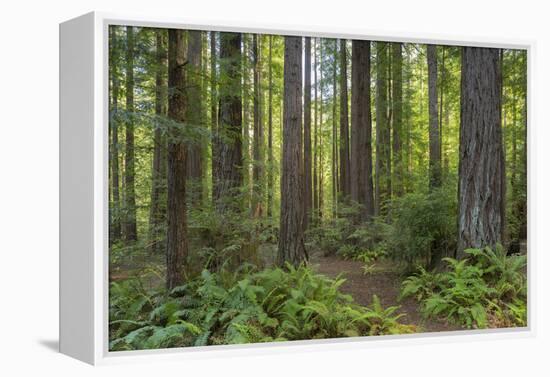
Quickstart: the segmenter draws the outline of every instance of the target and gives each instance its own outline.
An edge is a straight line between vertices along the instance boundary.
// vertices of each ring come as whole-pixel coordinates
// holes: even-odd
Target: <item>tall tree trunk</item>
[[[304,229],[307,229],[310,221],[312,204],[312,181],[311,128],[311,37],[305,37],[304,78],[305,81],[304,86],[304,154],[304,208]]]
[[[167,268],[166,285],[169,290],[183,283],[184,279],[184,268],[188,254],[187,222],[186,205],[186,175],[187,165],[186,161],[187,153],[186,146],[182,136],[182,129],[185,119],[187,105],[186,90],[185,66],[187,62],[184,48],[184,30],[168,29],[168,85],[169,89],[168,106],[168,117],[178,124],[170,127],[168,137],[168,169],[167,173],[168,189],[168,204],[166,266]]]
[[[388,121],[388,69],[388,43],[384,42],[376,42],[377,52],[377,62],[376,66],[377,70],[376,89],[376,168],[375,209],[375,215],[381,215],[385,214],[383,206],[386,200],[390,199],[391,191],[391,171],[388,170],[388,162],[391,163],[390,129]]]
[[[240,211],[243,207],[238,199],[239,191],[243,181],[243,175],[242,168],[243,164],[242,141],[242,114],[241,89],[241,34],[222,32],[220,36],[220,77],[224,77],[224,85],[219,87],[220,103],[217,148],[219,152],[219,160],[213,172],[216,177],[215,181],[214,194],[215,205],[218,212],[222,213],[229,209]]]
[[[324,192],[324,185],[323,181],[324,173],[323,148],[323,103],[324,99],[323,94],[323,39],[319,38],[319,43],[319,114],[319,122],[318,159],[319,157],[318,170],[319,179],[318,188],[318,211],[317,216],[320,223],[323,217],[324,197],[323,190]]]
[[[218,142],[218,113],[217,76],[217,61],[216,38],[216,32],[212,31],[210,33],[210,98],[211,106],[210,110],[211,116],[211,155],[212,153],[211,162],[212,198],[215,199],[214,188],[217,186],[215,170],[219,163],[219,152],[217,148]]]
[[[438,110],[437,73],[437,51],[435,45],[427,45],[428,81],[429,107],[429,185],[430,189],[436,188],[441,186],[441,163],[438,114]]]
[[[375,214],[372,170],[372,137],[370,77],[370,41],[352,40],[352,70],[351,129],[350,190],[352,200],[362,205],[361,219],[368,222]]]
[[[445,101],[445,108],[444,105],[444,97],[446,78],[446,69],[445,65],[446,53],[445,55],[446,50],[445,46],[441,46],[441,69],[439,74],[440,78],[439,85],[439,112],[438,116],[439,124],[439,143],[440,149],[439,153],[440,157],[440,164],[442,177],[445,172],[444,169],[444,140],[443,127],[444,113],[444,109],[447,109],[447,105]]]
[[[136,198],[135,191],[135,176],[134,143],[134,55],[134,31],[132,26],[127,26],[127,33],[126,68],[126,110],[128,113],[125,138],[126,145],[125,156],[125,176],[124,174],[125,198],[126,202],[125,207],[125,225],[124,234],[126,242],[133,242],[137,240]]]
[[[404,175],[402,145],[403,123],[403,95],[402,72],[402,43],[392,43],[392,129],[393,133],[392,138],[393,166],[393,177],[392,181],[393,193],[397,196],[402,196],[403,192],[403,179]]]
[[[119,168],[119,156],[118,125],[119,120],[118,109],[119,85],[118,72],[118,61],[119,57],[117,35],[115,26],[110,28],[111,36],[111,45],[110,66],[112,91],[111,102],[112,106],[110,119],[111,141],[110,163],[111,169],[112,194],[113,206],[110,215],[111,222],[110,243],[120,240],[122,234],[121,225],[120,185]]]
[[[187,97],[188,104],[186,108],[186,113],[185,117],[188,123],[191,128],[192,138],[188,145],[187,162],[187,193],[189,201],[194,206],[198,205],[202,202],[203,186],[202,188],[203,166],[203,147],[204,141],[202,135],[203,122],[201,114],[202,108],[201,82],[202,60],[202,40],[200,31],[190,30],[188,33],[188,46],[186,71]]]
[[[333,67],[333,81],[332,85],[333,89],[332,102],[332,152],[331,164],[332,192],[332,214],[334,219],[337,215],[338,197],[337,199],[339,177],[338,170],[338,154],[337,147],[338,143],[337,128],[337,87],[337,74],[338,52],[337,50],[338,44],[336,39],[334,40]]]
[[[313,162],[313,214],[315,215],[311,217],[317,219],[318,215],[319,206],[318,175],[318,137],[319,133],[318,118],[319,109],[318,104],[318,75],[317,68],[318,70],[317,42],[317,38],[314,38],[314,44],[313,48],[314,58],[314,101],[315,105],[314,128],[314,145],[313,149],[314,153]]]
[[[283,154],[281,184],[281,203],[280,232],[278,252],[278,261],[281,266],[287,262],[296,266],[307,260],[307,256],[304,244],[303,213],[303,177],[302,173],[303,165],[301,145],[302,131],[302,37],[293,37],[285,36],[284,74]]]
[[[464,258],[464,249],[492,246],[502,241],[503,234],[505,194],[504,180],[505,172],[501,124],[501,85],[498,49],[470,47],[464,47],[462,55],[461,105],[458,203],[459,207],[458,226],[458,243],[457,258]]]
[[[259,217],[263,216],[263,141],[263,127],[261,93],[261,55],[260,36],[254,33],[253,38],[253,59],[254,81],[254,87],[253,110],[254,115],[253,136],[253,183],[254,191],[252,197],[252,208],[254,217]]]
[[[241,90],[242,96],[242,139],[243,161],[242,173],[244,185],[246,189],[244,197],[245,202],[244,206],[248,208],[253,208],[251,201],[253,194],[253,183],[251,172],[251,163],[253,163],[252,155],[251,154],[252,146],[250,142],[250,123],[251,115],[250,104],[251,100],[250,87],[251,87],[250,72],[251,65],[250,62],[250,58],[252,54],[251,49],[250,34],[244,34],[241,36],[242,40],[242,54],[241,58],[242,70],[242,86]]]
[[[349,126],[348,111],[348,86],[347,63],[347,53],[346,40],[341,38],[340,43],[340,65],[341,69],[340,76],[340,141],[339,146],[340,178],[340,188],[344,197],[348,197],[351,193],[350,164]]]
[[[166,205],[162,205],[166,199],[165,195],[166,185],[166,178],[164,166],[166,163],[166,140],[162,132],[161,128],[157,126],[154,131],[154,146],[152,166],[152,179],[151,200],[149,218],[149,236],[150,250],[154,253],[160,250],[161,240],[163,237],[164,220]],[[161,28],[155,31],[156,37],[155,88],[155,114],[158,119],[166,114],[166,80],[165,76],[166,66],[166,57],[165,32]]]
[[[272,90],[273,82],[272,66],[273,62],[272,58],[273,40],[273,36],[269,35],[269,54],[268,77],[269,82],[268,95],[268,189],[267,212],[267,216],[271,218],[273,214],[274,179],[273,174],[274,163],[273,158],[273,88]]]

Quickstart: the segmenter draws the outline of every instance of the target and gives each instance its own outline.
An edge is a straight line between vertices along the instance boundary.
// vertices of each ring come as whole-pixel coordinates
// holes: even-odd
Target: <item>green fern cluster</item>
[[[390,334],[414,332],[415,328],[400,323],[401,314],[396,314],[398,307],[383,308],[378,298],[374,296],[372,306],[366,307],[355,304],[351,296],[341,293],[340,288],[345,279],[331,279],[315,273],[309,268],[304,266],[297,268],[287,265],[285,269],[279,268],[267,269],[259,272],[243,274],[213,273],[204,270],[200,277],[168,293],[144,294],[135,283],[118,284],[112,287],[113,302],[110,321],[111,350],[141,349],[216,344],[232,344]]]
[[[507,256],[502,246],[498,246],[493,249],[489,248],[465,250],[469,257],[460,261],[450,258],[445,258],[449,268],[446,272],[432,273],[420,268],[419,272],[409,277],[403,282],[400,297],[413,297],[421,303],[422,314],[427,317],[438,318],[443,317],[450,321],[469,328],[526,326],[526,278],[525,274],[526,256]]]

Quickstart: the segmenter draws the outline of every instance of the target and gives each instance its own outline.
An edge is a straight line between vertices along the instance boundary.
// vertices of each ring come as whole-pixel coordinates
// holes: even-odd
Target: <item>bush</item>
[[[345,279],[332,279],[313,273],[311,269],[303,266],[296,269],[287,265],[286,269],[277,268],[243,274],[222,272],[214,273],[204,270],[200,277],[183,286],[175,288],[172,292],[147,296],[131,284],[123,290],[112,289],[113,301],[110,328],[110,350],[140,349],[215,344],[228,344],[373,335],[404,333],[414,332],[416,328],[398,323],[401,316],[394,314],[399,307],[383,308],[375,297],[371,306],[365,307],[355,304],[351,296],[341,293],[339,289]],[[145,303],[134,306],[130,303],[137,298],[142,298]],[[132,322],[131,327],[120,324]]]
[[[421,311],[425,317],[437,318],[441,317],[469,328],[526,326],[526,279],[525,274],[526,260],[525,256],[507,256],[503,248],[499,245],[493,249],[489,248],[465,250],[469,257],[460,261],[450,258],[445,258],[449,268],[447,272],[431,273],[421,268],[419,272],[403,281],[400,298],[413,296],[421,303]]]

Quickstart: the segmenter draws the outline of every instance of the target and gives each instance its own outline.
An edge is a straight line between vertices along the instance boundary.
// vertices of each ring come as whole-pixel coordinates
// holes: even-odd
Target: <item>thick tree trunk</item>
[[[386,200],[390,199],[391,191],[391,170],[387,168],[391,162],[391,151],[390,140],[391,136],[388,118],[388,55],[389,45],[385,42],[376,42],[377,52],[377,62],[376,66],[377,70],[376,89],[376,168],[375,209],[375,215],[383,215],[385,212],[383,207]]]
[[[273,89],[272,91],[273,81],[272,66],[273,62],[272,58],[273,40],[273,36],[269,35],[269,55],[268,78],[269,82],[268,95],[268,185],[267,208],[267,217],[272,217],[273,213],[274,180],[273,173],[274,164],[273,159]]]
[[[458,203],[459,207],[458,226],[458,243],[457,258],[464,258],[464,249],[492,246],[502,241],[503,234],[505,194],[504,180],[505,172],[501,124],[501,85],[498,49],[465,47],[462,53],[461,108]]]
[[[403,179],[404,175],[402,146],[403,122],[403,106],[402,61],[403,61],[402,52],[402,43],[392,43],[392,133],[393,171],[392,187],[393,193],[397,196],[403,195]]]
[[[119,82],[118,75],[118,46],[116,28],[111,26],[111,46],[110,65],[112,92],[111,101],[110,132],[111,130],[111,150],[110,157],[111,177],[112,187],[111,185],[113,206],[110,215],[111,222],[110,235],[110,243],[121,239],[122,232],[121,227],[120,183],[119,170],[119,155],[118,126],[119,118],[118,113]]]
[[[339,181],[338,164],[338,146],[337,123],[337,97],[338,99],[337,90],[337,73],[338,53],[337,49],[338,45],[336,38],[334,41],[333,67],[332,76],[333,74],[332,95],[332,141],[331,171],[332,185],[332,214],[334,219],[337,215],[338,207],[338,199],[337,195],[339,191],[338,186]]]
[[[218,113],[217,76],[217,60],[216,37],[216,32],[212,31],[210,33],[210,99],[211,105],[210,109],[211,117],[211,170],[212,198],[214,198],[214,187],[217,186],[215,170],[219,163],[219,151],[217,150],[218,138]]]
[[[216,140],[219,155],[217,164],[212,172],[216,177],[213,195],[217,211],[222,213],[229,209],[238,210],[242,209],[239,190],[243,182],[242,126],[241,79],[241,35],[237,33],[220,33],[220,75],[224,80],[224,85],[219,87],[220,103],[218,133]]]
[[[154,253],[160,250],[161,240],[163,237],[163,233],[166,205],[162,203],[166,201],[166,177],[165,173],[166,155],[166,140],[160,127],[157,126],[154,131],[154,135],[153,139],[154,146],[152,166],[152,182],[151,199],[149,219],[149,236],[150,250]],[[155,77],[155,115],[159,118],[166,114],[166,59],[165,32],[159,28],[156,32],[156,54]]]
[[[127,26],[127,33],[126,68],[126,110],[128,113],[125,138],[126,145],[125,150],[125,172],[124,176],[125,196],[125,215],[124,234],[126,242],[133,242],[137,240],[137,231],[135,183],[134,136],[134,65],[134,31],[132,26]]]
[[[287,37],[285,39],[284,76],[283,155],[281,181],[281,203],[280,232],[278,252],[278,263],[282,265],[287,262],[296,266],[307,260],[307,256],[304,244],[303,213],[303,177],[302,173],[303,163],[301,146],[302,130],[302,37]]]
[[[430,189],[436,188],[441,186],[441,170],[440,141],[438,115],[438,102],[437,79],[437,53],[435,45],[427,45],[428,77],[429,111],[429,185]]]
[[[317,71],[318,67],[317,46],[317,40],[315,37],[314,42],[314,101],[315,105],[314,128],[314,145],[313,149],[314,153],[313,160],[313,208],[312,219],[318,219],[319,205],[319,173],[318,153],[318,149],[319,145],[318,141],[319,137],[319,130],[318,117],[319,113],[318,92],[318,75]]]
[[[246,189],[244,192],[244,207],[252,209],[252,213],[254,206],[251,200],[254,193],[253,187],[254,183],[252,179],[253,159],[252,153],[253,147],[251,143],[250,133],[251,125],[251,118],[254,122],[254,114],[251,115],[251,100],[254,101],[251,87],[253,87],[253,82],[251,85],[250,70],[253,65],[250,62],[252,54],[251,47],[253,43],[250,39],[250,34],[244,34],[241,36],[242,40],[241,67],[242,71],[242,86],[241,90],[242,96],[242,142],[243,164],[242,171],[244,186]]]
[[[188,46],[186,72],[186,81],[187,101],[186,113],[185,117],[191,129],[192,139],[188,144],[187,163],[187,195],[190,203],[195,206],[200,204],[202,200],[203,189],[202,185],[203,171],[203,151],[204,143],[202,135],[203,122],[201,114],[202,108],[201,82],[202,60],[202,48],[201,31],[190,31],[188,33]]]
[[[254,33],[253,38],[253,68],[254,74],[253,83],[254,87],[253,110],[254,117],[253,132],[253,182],[252,209],[254,217],[262,217],[264,212],[263,203],[263,142],[264,138],[263,131],[262,106],[261,99],[261,77],[260,36]]]
[[[369,221],[375,214],[372,169],[372,139],[370,77],[370,41],[352,40],[352,82],[351,117],[351,131],[350,190],[352,200],[362,205],[361,219]]]
[[[166,264],[167,268],[166,285],[169,290],[183,283],[184,279],[183,273],[188,251],[186,200],[186,171],[187,167],[186,158],[187,153],[185,143],[182,137],[182,129],[185,119],[187,103],[186,90],[185,66],[187,62],[184,49],[184,31],[171,29],[167,32],[169,36],[168,45],[168,85],[169,89],[168,108],[168,117],[178,124],[170,127],[168,137],[168,170],[167,174],[168,188],[168,211]]]
[[[311,217],[312,203],[312,157],[311,134],[311,37],[305,37],[305,53],[304,62],[305,66],[304,71],[304,135],[304,187],[304,229],[307,229]]]
[[[340,141],[339,146],[340,178],[340,189],[344,197],[348,197],[351,193],[350,164],[349,126],[348,111],[348,88],[347,65],[347,53],[346,40],[342,39],[340,41],[340,65],[341,69],[340,76]]]

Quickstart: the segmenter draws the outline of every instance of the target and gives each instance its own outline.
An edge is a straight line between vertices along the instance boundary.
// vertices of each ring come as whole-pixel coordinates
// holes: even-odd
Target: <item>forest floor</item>
[[[338,256],[325,256],[317,254],[312,256],[312,264],[317,271],[332,278],[339,276],[347,280],[341,287],[342,291],[352,296],[357,303],[366,306],[371,304],[373,295],[377,295],[383,307],[400,306],[397,312],[406,315],[401,318],[400,322],[417,326],[417,332],[435,332],[461,330],[461,327],[447,322],[423,318],[420,313],[418,302],[413,298],[409,298],[398,301],[400,287],[403,277],[390,261],[377,262],[374,271],[364,275],[362,262],[353,260],[345,260]]]

